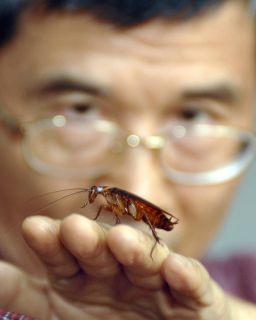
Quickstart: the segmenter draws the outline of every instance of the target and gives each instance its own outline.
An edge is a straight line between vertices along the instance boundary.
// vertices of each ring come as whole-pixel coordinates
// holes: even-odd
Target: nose
[[[111,184],[133,193],[149,201],[166,210],[174,208],[175,196],[174,187],[171,181],[167,180],[160,165],[158,155],[149,150],[146,150],[140,146],[135,148],[131,148],[123,155],[122,159],[111,171]]]

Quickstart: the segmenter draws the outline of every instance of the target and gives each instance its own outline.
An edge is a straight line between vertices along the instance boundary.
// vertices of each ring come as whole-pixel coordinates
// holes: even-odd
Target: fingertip
[[[22,230],[23,236],[29,246],[33,249],[37,251],[41,254],[46,254],[51,251],[52,246],[58,233],[58,225],[56,222],[49,218],[41,216],[37,216],[33,217],[29,217],[25,219],[22,225]]]
[[[65,218],[61,224],[60,233],[61,240],[64,245],[78,258],[83,259],[96,256],[105,248],[105,235],[104,228],[99,225],[98,223],[87,218],[82,215],[74,213]]]
[[[41,218],[37,216],[30,216],[25,218],[22,224],[22,230],[23,232],[28,233],[32,231],[33,231],[33,226],[36,225],[37,221]]]

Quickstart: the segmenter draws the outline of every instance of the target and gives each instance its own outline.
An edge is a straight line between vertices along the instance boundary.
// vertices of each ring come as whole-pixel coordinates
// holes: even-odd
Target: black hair
[[[0,46],[5,44],[15,33],[20,15],[27,9],[41,7],[46,11],[61,10],[75,12],[79,10],[85,10],[91,14],[101,19],[119,27],[129,27],[143,22],[150,19],[158,17],[166,18],[177,17],[189,18],[210,7],[218,5],[226,0],[0,0]]]

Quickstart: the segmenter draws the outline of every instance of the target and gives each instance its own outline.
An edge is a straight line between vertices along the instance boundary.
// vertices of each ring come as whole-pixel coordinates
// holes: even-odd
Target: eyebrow
[[[96,96],[105,96],[109,95],[109,90],[105,87],[101,85],[97,85],[87,80],[83,80],[77,77],[67,76],[56,76],[47,78],[38,83],[31,90],[32,94],[39,95],[49,95],[61,93],[75,92],[79,92]]]
[[[240,95],[240,91],[235,85],[229,84],[224,84],[223,82],[223,84],[203,85],[201,87],[191,88],[185,89],[183,93],[182,92],[182,97],[185,99],[211,99],[219,101],[230,102],[234,102],[239,100]]]

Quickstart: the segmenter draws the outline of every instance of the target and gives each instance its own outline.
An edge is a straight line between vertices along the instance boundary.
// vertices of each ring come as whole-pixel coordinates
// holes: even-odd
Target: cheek
[[[227,209],[228,206],[236,188],[237,182],[232,182],[224,184],[213,186],[198,187],[188,188],[185,187],[180,189],[179,195],[182,215],[183,215],[185,220],[190,220],[206,221],[215,221],[218,217],[222,217]]]

